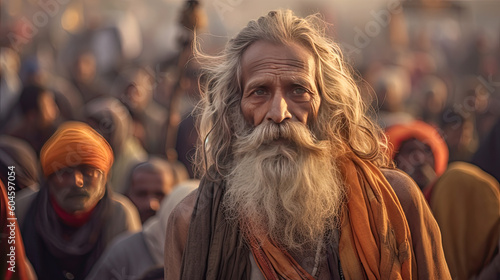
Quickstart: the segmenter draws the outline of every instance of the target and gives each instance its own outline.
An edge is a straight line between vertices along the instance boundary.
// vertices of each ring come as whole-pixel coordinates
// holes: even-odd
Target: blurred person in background
[[[439,133],[433,126],[421,121],[413,121],[408,123],[395,125],[387,128],[385,132],[389,142],[389,151],[396,164],[396,167],[402,170],[413,178],[422,191],[434,182],[445,171],[448,164],[448,149],[444,140]]]
[[[412,95],[411,101],[412,105],[411,109],[415,111],[414,115],[418,119],[435,126],[439,125],[443,111],[447,104],[448,92],[446,83],[440,78],[434,75],[429,75],[422,78],[416,87],[415,91]]]
[[[176,149],[179,161],[186,167],[188,174],[189,178],[194,178],[198,175],[195,174],[195,154],[196,146],[198,138],[198,133],[196,129],[195,118],[191,113],[185,116],[179,125],[178,130],[176,144]]]
[[[205,28],[207,24],[207,17],[200,1],[186,1],[180,11],[179,20],[180,31],[177,35],[176,42],[179,49],[178,55],[164,62],[169,72],[159,85],[159,91],[158,100],[168,108],[168,115],[166,123],[164,153],[170,161],[177,161],[179,158],[177,147],[178,132],[181,121],[192,109],[199,99],[198,82],[198,67],[197,62],[192,60],[193,56],[193,46],[194,38],[193,34]],[[185,154],[181,154],[181,161],[185,163]],[[191,164],[185,164],[190,170]],[[186,142],[187,146],[191,144]]]
[[[113,149],[115,160],[110,172],[110,182],[112,189],[119,193],[124,194],[127,183],[127,176],[134,165],[147,159],[147,153],[136,138],[132,134],[132,119],[127,109],[118,99],[111,97],[101,97],[93,100],[86,105],[84,110],[86,121],[108,141]]]
[[[177,136],[175,148],[178,160],[185,165],[189,173],[190,178],[195,178],[194,157],[197,143],[198,135],[195,124],[195,119],[193,110],[200,99],[199,85],[198,81],[200,69],[199,64],[194,60],[189,61],[185,75],[182,83],[184,92],[181,102],[181,109],[179,110],[182,116],[181,121],[178,126]]]
[[[472,158],[471,163],[479,167],[491,175],[496,178],[497,181],[500,181],[500,120],[498,120],[490,132],[488,136],[484,139],[479,148]]]
[[[19,71],[19,74],[22,81],[23,85],[45,85],[47,81],[47,72],[42,69],[43,68],[41,64],[40,59],[35,55],[29,56],[24,58],[21,64],[21,67]]]
[[[150,158],[148,161],[137,164],[131,171],[128,186],[125,191],[125,195],[132,201],[138,210],[141,220],[142,225],[150,218],[154,216],[159,209],[162,201],[169,196],[176,183],[176,178],[174,168],[165,160],[158,158]]]
[[[497,180],[476,166],[463,162],[454,162],[435,183],[429,196],[429,204],[442,233],[443,247],[446,259],[452,278],[457,280],[482,279],[500,279],[500,185]]]
[[[21,194],[17,191],[26,190],[22,193],[30,193],[38,190],[40,182],[40,168],[38,162],[38,158],[35,152],[31,146],[21,139],[5,135],[0,135],[0,178],[3,182],[7,182],[8,177],[7,176],[10,166],[14,166],[16,170],[15,171],[16,176],[14,181],[16,190],[16,199],[19,199]]]
[[[84,103],[82,98],[75,86],[69,81],[63,78],[53,75],[51,79],[50,87],[54,93],[55,101],[59,109],[61,118],[66,121],[71,121],[73,120],[80,121],[83,119],[83,115]]]
[[[0,48],[0,128],[1,128],[5,119],[12,113],[12,109],[17,101],[21,92],[22,87],[22,83],[20,78],[18,74],[20,66],[20,58],[18,54],[13,50],[9,48]]]
[[[446,66],[446,61],[441,49],[435,47],[432,36],[432,31],[427,27],[418,27],[413,31],[417,33],[412,39],[412,55],[411,70],[410,72],[412,84],[419,84],[426,76],[435,74],[443,70]]]
[[[120,82],[118,86],[123,89],[120,92],[119,98],[127,108],[131,114],[134,125],[134,135],[139,139],[146,150],[151,154],[161,154],[164,149],[165,141],[165,136],[163,132],[166,128],[167,110],[164,108],[153,99],[154,83],[154,76],[151,75],[146,68],[135,68],[124,74],[125,80]]]
[[[85,123],[75,122],[65,122],[44,145],[40,156],[40,160],[45,181],[38,192],[17,201],[16,211],[28,257],[40,279],[84,279],[105,249],[118,234],[128,231],[138,231],[141,227],[139,217],[135,208],[128,199],[112,192],[107,186],[108,174],[113,162],[113,152],[105,139]]]
[[[72,120],[81,120],[81,116],[83,105],[83,100],[78,90],[71,82],[60,76],[51,69],[50,65],[55,62],[53,60],[50,56],[47,57],[41,56],[28,57],[23,63],[20,72],[21,77],[24,85],[36,85],[43,86],[46,90],[51,92],[55,102],[59,110],[59,117],[61,121]]]
[[[96,98],[110,95],[109,94],[109,89],[101,78],[97,74],[97,64],[95,55],[90,49],[81,49],[76,54],[74,62],[70,71],[71,75],[71,81],[78,90],[85,104]]]
[[[449,162],[458,161],[469,161],[476,150],[478,145],[475,127],[474,116],[471,112],[464,111],[458,107],[446,107],[443,111],[440,126],[444,138],[448,147],[449,153]]]
[[[99,279],[117,280],[128,279],[137,279],[149,270],[160,267],[162,277],[159,279],[165,279],[163,275],[164,250],[170,250],[164,247],[166,234],[168,217],[178,203],[198,187],[199,181],[193,180],[191,181],[185,181],[176,186],[169,196],[165,198],[157,214],[147,221],[143,228],[142,232],[136,233],[122,238],[109,248],[96,265],[87,278],[88,280]],[[189,220],[189,215],[184,217]],[[189,213],[187,210],[184,214]],[[175,211],[183,211],[178,209]]]
[[[17,126],[6,132],[7,134],[24,140],[29,143],[38,155],[40,152],[41,148],[47,139],[53,134],[57,127],[58,123],[59,108],[56,105],[53,93],[42,86],[34,85],[28,85],[23,88],[18,102],[21,114],[20,122]]]
[[[476,76],[473,83],[469,84],[470,89],[466,90],[462,101],[464,109],[462,110],[473,115],[474,117],[474,123],[477,141],[480,142],[484,140],[490,132],[498,119],[500,119],[500,82],[498,85],[497,92],[495,92],[495,88],[490,86],[486,86],[477,80]]]
[[[383,128],[391,126],[400,123],[405,123],[413,120],[413,117],[407,112],[406,103],[410,95],[411,85],[409,76],[406,70],[402,67],[390,66],[383,66],[382,69],[375,70],[375,73],[369,74],[372,86],[375,92],[377,98],[373,102],[373,106],[377,111],[377,115],[376,117],[379,125]]]
[[[481,28],[473,35],[472,40],[466,42],[466,53],[463,59],[462,64],[460,68],[461,72],[465,74],[469,74],[475,76],[480,75],[486,77],[491,74],[493,74],[491,70],[499,70],[490,68],[498,67],[498,65],[491,64],[490,62],[494,62],[491,55],[494,54],[495,45],[491,36],[490,36],[485,28]]]

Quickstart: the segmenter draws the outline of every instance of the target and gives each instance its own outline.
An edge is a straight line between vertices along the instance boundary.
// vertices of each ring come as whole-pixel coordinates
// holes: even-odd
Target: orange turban
[[[40,160],[44,175],[47,177],[62,168],[75,166],[83,164],[92,166],[108,173],[113,163],[114,158],[112,149],[106,140],[98,133],[87,124],[80,122],[66,122],[60,126],[56,132],[49,138],[42,148],[40,155]]]
[[[427,145],[431,148],[434,158],[434,170],[439,177],[446,170],[448,162],[449,153],[447,145],[437,130],[433,126],[421,121],[414,121],[409,123],[393,125],[386,130],[385,134],[387,135],[390,146],[390,152],[393,159],[399,150],[403,142],[414,138]]]

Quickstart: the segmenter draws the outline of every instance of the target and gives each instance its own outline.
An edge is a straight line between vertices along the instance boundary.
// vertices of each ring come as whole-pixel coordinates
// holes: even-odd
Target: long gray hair
[[[199,133],[201,142],[196,155],[198,171],[201,175],[207,174],[207,167],[214,166],[218,173],[225,177],[230,169],[231,157],[235,131],[242,126],[241,118],[235,117],[241,114],[240,103],[242,94],[241,81],[241,57],[245,50],[256,41],[262,40],[279,44],[297,43],[311,52],[315,59],[316,73],[316,81],[322,101],[319,110],[318,117],[314,124],[310,124],[310,129],[321,140],[329,140],[333,146],[334,156],[341,156],[351,150],[358,156],[371,161],[378,166],[389,166],[390,162],[386,152],[386,141],[379,127],[366,116],[367,108],[362,99],[351,70],[344,60],[339,46],[325,36],[324,28],[325,24],[316,14],[301,19],[288,10],[270,11],[266,16],[260,17],[257,21],[253,20],[232,39],[228,43],[224,51],[216,56],[205,55],[195,47],[195,55],[200,61],[203,68],[200,87],[203,96],[198,108]]]

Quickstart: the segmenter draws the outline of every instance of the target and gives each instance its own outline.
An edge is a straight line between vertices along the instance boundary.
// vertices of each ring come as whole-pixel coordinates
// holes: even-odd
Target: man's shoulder
[[[134,206],[130,200],[125,196],[121,194],[116,192],[112,192],[112,193],[110,196],[112,203],[113,207],[119,210],[120,211],[129,211],[131,208],[132,210]]]
[[[412,185],[412,187],[416,185],[412,178],[408,175],[402,171],[398,169],[395,169],[381,168],[381,171],[385,177],[391,185],[404,185],[408,187],[408,186]]]
[[[185,221],[189,221],[190,218],[195,206],[199,194],[198,189],[196,189],[192,191],[175,206],[170,216],[174,220],[181,218]]]
[[[383,169],[382,172],[394,190],[399,200],[405,214],[410,229],[413,249],[414,250],[419,279],[450,279],[449,273],[443,251],[442,247],[440,230],[424,197],[422,192],[413,180],[405,173],[396,169]]]
[[[409,203],[413,204],[418,201],[419,202],[423,199],[423,195],[421,191],[411,177],[402,171],[398,169],[381,169],[381,171],[393,189],[397,196],[400,202],[403,206]]]
[[[168,219],[168,224],[167,229],[174,231],[183,236],[182,238],[187,237],[188,231],[191,221],[191,217],[197,202],[199,193],[197,189],[192,191],[174,207]]]
[[[195,189],[177,204],[171,213],[168,219],[168,224],[166,229],[165,252],[164,250],[165,258],[165,267],[168,267],[167,272],[166,279],[179,279],[183,252],[186,246],[189,229],[191,221],[191,217],[196,203],[198,199],[199,190]],[[204,188],[204,185],[200,183],[200,188]]]
[[[124,221],[127,225],[127,229],[134,232],[141,229],[141,225],[139,215],[135,207],[129,199],[122,195],[117,193],[113,192],[110,197],[111,198],[111,202],[113,213],[113,221]]]
[[[154,262],[149,251],[146,246],[142,232],[138,232],[136,233],[124,233],[118,236],[98,261],[87,278],[87,280],[94,279],[121,279],[129,277],[135,279],[145,271],[149,266],[153,266]]]
[[[126,259],[133,255],[133,252],[138,253],[142,253],[143,251],[147,251],[147,249],[142,231],[133,233],[125,232],[117,236],[113,241],[108,250],[108,255],[115,259]]]

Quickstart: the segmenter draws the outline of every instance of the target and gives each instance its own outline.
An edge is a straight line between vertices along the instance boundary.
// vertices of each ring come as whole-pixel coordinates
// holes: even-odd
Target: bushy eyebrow
[[[266,78],[253,78],[247,83],[243,85],[243,91],[244,91],[262,86],[271,82],[271,79],[268,77],[264,77]]]
[[[290,82],[307,88],[311,90],[313,90],[315,85],[313,81],[311,81],[303,75],[299,75],[295,74],[296,75],[285,75],[281,76],[282,79],[286,79]],[[251,89],[259,87],[264,86],[267,84],[271,83],[274,78],[267,76],[263,77],[251,78],[249,82],[244,85],[243,86],[243,91],[248,91],[246,90]]]

